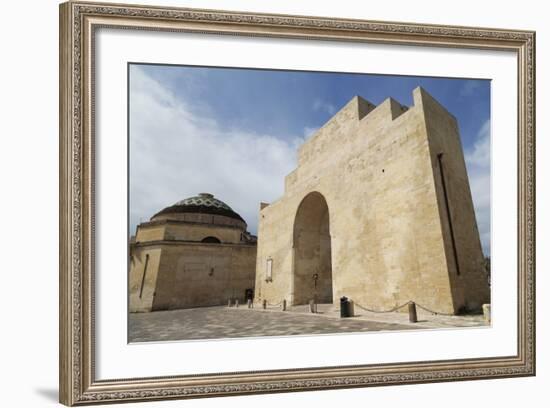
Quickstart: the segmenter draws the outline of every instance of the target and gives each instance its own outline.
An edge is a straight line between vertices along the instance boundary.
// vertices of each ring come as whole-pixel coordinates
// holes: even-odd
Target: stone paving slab
[[[185,309],[144,313],[131,313],[129,317],[129,342],[136,342],[179,340],[206,339],[296,335],[375,331],[384,330],[406,330],[412,327],[398,324],[347,319],[328,319],[320,315],[273,311],[268,312],[257,309],[217,307]]]
[[[245,306],[229,308],[225,306],[150,312],[151,313],[131,313],[129,317],[129,342],[165,341],[231,338],[341,333],[389,330],[407,330],[423,328],[464,327],[485,325],[481,318],[446,317],[438,316],[436,319],[419,314],[419,323],[413,324],[409,323],[407,313],[393,313],[382,316],[363,312],[352,318],[340,319],[338,310],[332,305],[319,305],[317,314],[308,313],[308,306],[294,307],[284,313],[278,308],[263,309],[256,307],[250,310]]]

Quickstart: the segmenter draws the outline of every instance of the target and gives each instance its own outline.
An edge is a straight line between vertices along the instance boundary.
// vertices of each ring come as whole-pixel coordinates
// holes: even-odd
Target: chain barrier
[[[389,313],[394,312],[412,303],[414,303],[416,306],[425,311],[431,313],[435,315],[450,316],[456,316],[453,314],[438,312],[434,311],[413,301],[409,301],[405,303],[388,310],[376,310],[367,308],[355,302],[354,303],[356,306],[365,311],[371,312],[374,313]]]
[[[423,310],[436,315],[449,316],[455,316],[455,314],[449,313],[436,312],[415,302],[416,306],[417,306],[421,309],[423,309]]]
[[[351,299],[354,305],[363,310],[368,312],[375,313],[381,313],[379,314],[387,313],[391,313],[396,311],[412,303],[413,303],[418,307],[423,310],[427,312],[435,315],[448,316],[456,316],[452,313],[446,313],[434,311],[416,302],[412,301],[408,301],[391,309],[385,310],[378,310],[367,308],[356,302]],[[272,307],[279,307],[283,305],[283,301],[276,304],[273,304],[266,302],[266,305]],[[335,310],[337,313],[340,310]]]
[[[353,302],[354,306],[356,306],[363,310],[374,313],[389,313],[394,312],[411,303],[411,301],[409,301],[405,303],[401,305],[400,305],[388,310],[376,310],[367,308],[355,302]]]

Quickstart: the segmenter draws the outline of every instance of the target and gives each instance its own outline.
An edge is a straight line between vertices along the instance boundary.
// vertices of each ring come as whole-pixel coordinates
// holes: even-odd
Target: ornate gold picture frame
[[[235,12],[79,2],[68,2],[60,5],[60,402],[70,405],[234,395],[463,380],[529,376],[535,375],[535,33],[531,31],[429,25],[281,15],[256,14]],[[95,174],[95,40],[96,31],[100,28],[186,33],[382,44],[389,46],[424,46],[513,52],[517,59],[517,192],[517,283],[517,352],[512,355],[496,355],[491,357],[396,363],[343,365],[339,366],[179,375],[175,376],[98,379],[96,375],[95,310],[96,289],[95,206],[96,179]]]

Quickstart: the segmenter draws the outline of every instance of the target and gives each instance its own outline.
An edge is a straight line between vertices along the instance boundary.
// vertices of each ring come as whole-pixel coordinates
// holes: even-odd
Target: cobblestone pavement
[[[131,313],[129,319],[129,342],[136,342],[202,339],[296,335],[375,331],[386,330],[405,330],[415,328],[409,325],[351,318],[341,319],[322,312],[317,314],[275,310],[247,309],[246,307],[232,308],[222,306],[202,308],[173,310],[144,313]]]

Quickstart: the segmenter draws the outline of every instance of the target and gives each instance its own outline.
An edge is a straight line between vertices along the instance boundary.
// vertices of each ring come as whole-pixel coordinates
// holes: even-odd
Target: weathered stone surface
[[[414,105],[407,109],[391,98],[376,106],[356,96],[307,141],[298,150],[298,167],[286,177],[284,195],[277,201],[260,207],[255,293],[255,301],[274,303],[287,299],[291,305],[306,304],[314,295],[325,301],[336,301],[342,296],[350,297],[357,305],[380,309],[389,309],[411,300],[438,312],[455,313],[464,310],[480,310],[482,303],[488,303],[490,294],[483,266],[483,257],[456,119],[423,89],[418,88],[413,91]],[[267,260],[271,260],[271,279],[266,279]]]

